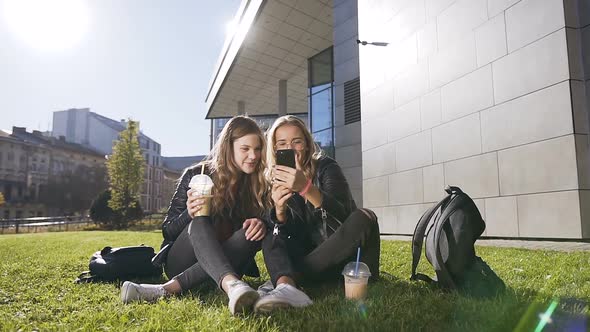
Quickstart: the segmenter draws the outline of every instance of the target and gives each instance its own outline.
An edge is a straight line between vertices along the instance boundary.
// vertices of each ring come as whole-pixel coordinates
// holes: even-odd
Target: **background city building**
[[[590,90],[590,4],[582,0],[445,0],[393,1],[321,0],[315,1],[243,0],[236,16],[236,32],[228,36],[213,74],[206,100],[208,119],[222,119],[241,114],[271,118],[289,113],[308,113],[308,124],[317,142],[342,165],[358,205],[373,208],[380,218],[381,232],[393,234],[411,234],[420,215],[443,196],[444,185],[458,185],[473,197],[487,223],[486,236],[541,238],[590,238],[590,163],[588,149]],[[219,126],[212,122],[212,142]],[[358,39],[369,43],[358,45]]]
[[[111,154],[114,143],[118,138],[120,132],[127,128],[126,120],[117,121],[92,112],[87,108],[82,109],[72,109],[54,112],[53,117],[53,125],[52,136],[57,137],[64,136],[66,141],[76,143],[105,155]],[[140,131],[139,142],[146,164],[144,170],[144,181],[141,189],[140,200],[143,209],[147,212],[154,212],[166,207],[168,198],[162,195],[162,185],[164,177],[160,144]]]
[[[86,211],[97,194],[107,187],[105,160],[104,155],[78,144],[66,142],[63,136],[58,138],[47,136],[38,131],[27,132],[25,128],[13,127],[10,133],[0,131],[0,191],[4,195],[6,203],[0,207],[1,214],[0,218],[25,218],[29,217],[76,214]]]

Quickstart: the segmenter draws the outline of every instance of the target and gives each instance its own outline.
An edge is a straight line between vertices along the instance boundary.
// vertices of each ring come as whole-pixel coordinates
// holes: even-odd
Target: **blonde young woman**
[[[268,283],[262,286],[266,291],[256,305],[256,310],[269,311],[282,306],[287,295],[279,285],[281,280],[298,281],[303,278],[320,279],[332,279],[339,278],[343,267],[347,262],[355,259],[357,248],[361,247],[361,260],[367,264],[374,278],[379,276],[380,242],[379,229],[377,218],[373,212],[367,209],[357,209],[345,177],[336,161],[323,155],[303,121],[294,116],[288,115],[277,119],[267,133],[268,150],[267,155],[268,177],[273,185],[271,194],[273,205],[267,218],[270,222],[273,232],[272,240],[275,248],[282,248],[287,254],[288,259],[281,260],[264,258],[273,284]],[[275,154],[278,149],[294,149],[296,157],[296,168],[276,165]]]
[[[165,296],[183,292],[212,279],[229,297],[229,309],[232,314],[251,310],[260,295],[241,279],[248,267],[256,267],[253,259],[256,253],[261,247],[261,242],[266,234],[266,226],[260,218],[264,213],[269,200],[266,196],[267,186],[264,176],[265,163],[262,157],[265,151],[265,142],[264,137],[256,122],[249,118],[239,116],[233,118],[225,125],[213,150],[203,163],[185,170],[175,192],[162,227],[164,239],[162,247],[170,246],[164,265],[166,274],[171,280],[164,284],[153,285],[124,282],[121,291],[121,297],[124,303],[143,300],[154,301]],[[210,216],[197,216],[197,212],[202,209],[204,202],[203,198],[195,195],[188,185],[192,176],[202,173],[202,166],[204,173],[212,178],[214,184],[210,209]]]

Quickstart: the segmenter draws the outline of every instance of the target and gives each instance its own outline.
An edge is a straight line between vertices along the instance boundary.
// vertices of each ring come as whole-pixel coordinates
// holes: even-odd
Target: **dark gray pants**
[[[336,231],[322,243],[310,252],[300,255],[296,247],[304,245],[301,241],[307,241],[303,239],[298,239],[293,236],[289,237],[268,235],[263,241],[263,252],[266,265],[274,285],[280,276],[287,276],[298,280],[303,279],[324,280],[335,279],[339,277],[345,264],[356,259],[357,248],[361,247],[361,261],[367,264],[372,274],[371,280],[377,278],[379,274],[380,248],[380,233],[377,218],[371,210],[364,209],[371,217],[359,210],[354,211]]]
[[[210,217],[196,217],[185,229],[173,244],[168,254],[165,269],[166,275],[177,280],[180,284],[183,292],[212,279],[219,286],[224,276],[231,274],[241,277],[246,267],[261,247],[260,241],[248,241],[245,237],[245,230],[241,228],[233,233],[231,237],[222,243],[217,240],[215,231]]]

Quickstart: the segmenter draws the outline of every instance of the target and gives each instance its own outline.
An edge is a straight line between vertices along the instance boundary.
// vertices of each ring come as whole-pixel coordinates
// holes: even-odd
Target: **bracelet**
[[[304,196],[309,190],[311,188],[312,182],[309,178],[305,186],[299,193],[300,196]]]

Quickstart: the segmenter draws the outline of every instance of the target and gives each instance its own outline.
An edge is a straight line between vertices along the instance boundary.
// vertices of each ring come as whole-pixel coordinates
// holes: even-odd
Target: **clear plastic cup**
[[[360,300],[365,299],[367,295],[368,280],[371,275],[370,270],[366,264],[361,262],[358,263],[358,271],[356,267],[357,262],[350,262],[343,268],[342,275],[344,276],[345,290],[345,297],[349,299]]]
[[[204,199],[204,203],[201,208],[197,213],[196,216],[210,216],[210,204],[212,196],[211,193],[213,187],[213,183],[211,179],[208,175],[204,174],[199,174],[192,177],[189,183],[189,188],[194,190],[192,194],[194,196],[198,196],[203,199]]]

